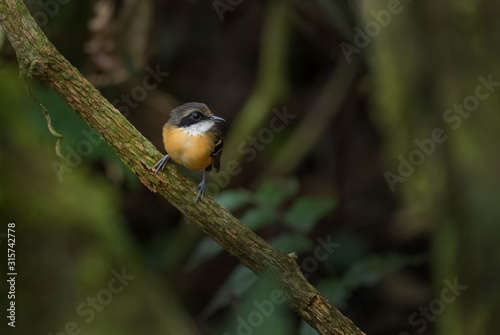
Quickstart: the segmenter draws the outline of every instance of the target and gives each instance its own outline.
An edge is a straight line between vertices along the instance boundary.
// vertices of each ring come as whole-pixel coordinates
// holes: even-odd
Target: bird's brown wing
[[[212,160],[212,165],[217,173],[220,169],[220,163],[221,155],[223,148],[223,144],[222,135],[220,131],[217,127],[213,127],[209,130],[211,136],[213,140],[213,147],[210,156]]]

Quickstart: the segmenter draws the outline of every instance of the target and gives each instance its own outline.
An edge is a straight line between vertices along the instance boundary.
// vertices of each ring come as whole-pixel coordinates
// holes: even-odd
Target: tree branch
[[[34,21],[21,0],[0,0],[0,23],[16,52],[21,73],[26,76],[38,78],[49,86],[95,131],[108,143],[127,166],[136,174],[143,184],[153,192],[159,193],[244,265],[259,275],[268,275],[282,286],[288,305],[321,334],[363,334],[353,323],[330,304],[303,276],[293,257],[273,248],[261,238],[242,224],[225,209],[208,196],[193,205],[193,194],[194,182],[183,176],[173,164],[168,164],[164,172],[154,176],[152,167],[162,156],[159,151],[130,124],[96,89],[57,51]]]

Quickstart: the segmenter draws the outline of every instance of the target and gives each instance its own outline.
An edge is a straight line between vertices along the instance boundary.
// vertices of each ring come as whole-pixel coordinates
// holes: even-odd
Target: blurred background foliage
[[[305,275],[326,297],[367,334],[492,334],[500,332],[500,323],[496,315],[500,302],[499,189],[499,95],[495,86],[471,113],[451,112],[461,125],[451,128],[444,114],[476,93],[481,78],[500,81],[499,4],[489,1],[349,1],[331,0],[297,1],[194,1],[110,0],[88,1],[24,1],[51,41],[140,131],[162,151],[161,130],[172,108],[185,101],[205,102],[215,114],[229,121],[222,126],[225,139],[221,174],[210,174],[215,198],[272,245],[288,253],[294,252]],[[55,153],[56,138],[51,136],[40,108],[29,96],[19,79],[17,57],[0,29],[0,210],[2,255],[6,255],[6,224],[16,222],[17,282],[17,327],[1,333],[38,334],[205,334],[315,334],[284,304],[272,304],[272,312],[257,308],[280,289],[246,269],[157,195],[150,193],[59,97],[35,80],[28,80],[32,92],[49,111],[55,130],[64,136],[61,149],[69,164],[58,177],[62,161]],[[400,175],[401,158],[409,160],[413,152],[422,150],[414,141],[429,139],[439,127],[447,136],[408,176],[387,180],[387,171]],[[442,292],[454,280],[467,287],[451,303],[443,303]],[[144,78],[153,71],[169,72],[154,89],[144,89]],[[109,293],[112,280],[124,270],[129,279],[119,293]],[[184,171],[198,181],[200,173]],[[287,113],[294,118],[276,118]],[[333,251],[324,245],[333,242]],[[3,293],[7,282],[0,281]]]

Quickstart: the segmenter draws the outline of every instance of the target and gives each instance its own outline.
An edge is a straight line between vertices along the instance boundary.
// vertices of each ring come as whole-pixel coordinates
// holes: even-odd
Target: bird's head
[[[198,135],[205,132],[214,126],[215,122],[220,122],[225,121],[223,118],[214,116],[208,107],[204,103],[190,102],[177,107],[171,111],[170,117],[168,123],[172,125],[183,129],[193,135]]]

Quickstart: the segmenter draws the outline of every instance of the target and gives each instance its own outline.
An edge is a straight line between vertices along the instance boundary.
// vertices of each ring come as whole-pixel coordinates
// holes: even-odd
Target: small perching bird
[[[206,171],[211,171],[212,166],[217,173],[220,169],[220,159],[223,147],[222,135],[219,129],[215,124],[217,122],[226,121],[223,118],[214,116],[210,110],[205,104],[194,102],[190,102],[182,105],[172,110],[168,121],[163,127],[163,139],[164,147],[167,153],[162,159],[155,164],[156,169],[155,174],[164,168],[170,157],[175,162],[182,165],[191,170],[203,170],[203,178],[201,182],[195,189],[200,189],[194,203],[201,197],[202,200],[205,187],[205,175]]]

